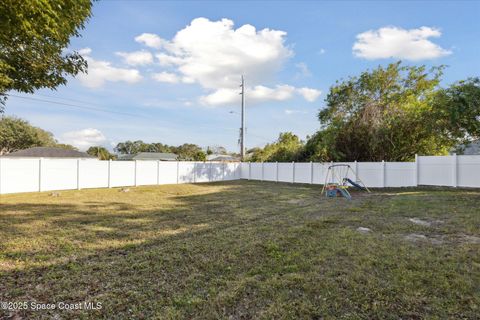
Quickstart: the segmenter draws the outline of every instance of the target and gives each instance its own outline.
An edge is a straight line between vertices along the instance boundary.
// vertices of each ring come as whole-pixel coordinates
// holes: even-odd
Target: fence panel
[[[41,191],[58,190],[62,190],[77,189],[77,159],[42,159],[41,169]]]
[[[108,187],[109,175],[108,171],[109,161],[84,160],[80,160],[80,188],[101,188]]]
[[[461,155],[463,156],[458,156],[457,161],[458,169],[457,178],[458,186],[465,187],[480,187],[480,156],[466,155]]]
[[[153,185],[157,184],[157,161],[149,161],[143,160],[141,161],[136,161],[136,185]]]
[[[251,164],[247,162],[243,162],[240,164],[241,168],[241,179],[249,179],[250,170],[249,169],[249,164]]]
[[[195,182],[209,182],[210,180],[210,167],[209,163],[197,162],[196,161],[194,171],[195,169]]]
[[[250,179],[255,180],[262,180],[262,163],[253,163],[253,161],[250,165],[250,169],[251,171],[250,175]]]
[[[293,164],[291,163],[278,163],[278,181],[287,182],[292,182],[293,180]]]
[[[135,163],[132,161],[112,161],[110,171],[111,176],[110,177],[111,187],[131,186],[135,186]]]
[[[0,194],[39,191],[39,159],[0,159]]]
[[[295,175],[294,173],[295,178],[294,182],[299,183],[311,183],[311,170],[312,166],[311,163],[295,163]]]
[[[416,166],[414,162],[385,162],[385,187],[403,187],[416,186],[415,175],[416,173],[415,168]]]
[[[176,161],[159,161],[158,164],[158,180],[159,184],[176,184],[177,182],[177,176],[178,162]]]
[[[224,180],[232,180],[241,179],[243,175],[243,164],[237,163],[226,163],[225,166],[225,171]]]
[[[360,180],[368,187],[376,188],[380,188],[384,186],[383,166],[383,162],[358,162],[357,165],[358,169],[357,174]]]
[[[313,163],[313,183],[316,184],[324,184],[326,176],[328,165],[329,167],[330,163]]]
[[[422,156],[418,158],[418,167],[419,171],[418,176],[418,184],[421,185],[448,186],[452,186],[453,176],[453,164],[454,156]]]
[[[195,182],[195,163],[193,162],[180,162],[179,165],[179,175],[178,179],[179,183],[191,183]]]
[[[264,163],[264,180],[269,181],[276,181],[277,177],[277,164],[275,163]]]
[[[210,181],[221,181],[223,180],[224,172],[225,167],[223,163],[215,162],[211,162],[209,163],[210,167]]]

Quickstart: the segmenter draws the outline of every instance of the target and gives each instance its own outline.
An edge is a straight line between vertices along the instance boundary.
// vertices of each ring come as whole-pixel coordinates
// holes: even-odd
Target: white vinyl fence
[[[415,162],[341,162],[350,165],[357,176],[348,176],[353,180],[361,180],[368,187],[376,188],[391,187],[411,187],[420,185],[433,186],[470,187],[480,187],[480,155],[454,155],[450,156],[417,156]],[[241,179],[298,183],[321,184],[325,182],[328,166],[341,163],[281,163],[241,163]]]
[[[103,188],[148,185],[207,182],[244,179],[295,183],[324,184],[329,163],[240,163],[192,162],[132,161],[108,161],[65,159],[22,159],[0,158],[0,194],[42,191],[93,188]],[[418,156],[415,162],[356,162],[344,163],[350,165],[357,175],[348,177],[355,181],[359,179],[367,186],[373,188],[394,187],[411,187],[421,185],[463,187],[480,187],[480,155]]]
[[[182,162],[144,161],[107,161],[72,159],[56,159],[38,158],[32,159],[24,158],[20,159],[0,158],[0,194],[42,191],[79,189],[90,188],[104,188],[149,185],[206,182],[233,180],[240,179],[240,163],[198,162]]]

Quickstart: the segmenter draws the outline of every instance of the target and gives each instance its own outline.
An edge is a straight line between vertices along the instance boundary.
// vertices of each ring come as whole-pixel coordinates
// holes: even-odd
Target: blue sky
[[[240,100],[237,94],[241,73],[245,74],[247,86],[247,148],[261,146],[276,139],[280,132],[291,131],[303,138],[315,132],[319,125],[316,115],[323,106],[329,88],[336,80],[357,74],[363,70],[399,60],[412,65],[448,65],[442,85],[480,74],[480,22],[480,2],[468,1],[385,2],[377,1],[354,2],[278,1],[255,2],[251,1],[174,2],[162,1],[101,1],[94,4],[93,15],[81,37],[72,40],[71,49],[81,51],[89,61],[89,74],[72,79],[57,91],[41,90],[33,95],[13,94],[37,100],[10,97],[5,110],[49,131],[62,142],[74,144],[82,149],[99,144],[110,147],[120,141],[138,139],[175,145],[187,142],[203,146],[220,145],[237,152]],[[69,105],[54,104],[38,100],[55,101]]]

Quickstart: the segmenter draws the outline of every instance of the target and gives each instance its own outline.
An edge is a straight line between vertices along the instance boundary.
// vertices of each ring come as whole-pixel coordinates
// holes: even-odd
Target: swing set
[[[346,164],[336,164],[328,166],[327,172],[322,190],[322,194],[325,193],[326,197],[333,197],[342,196],[349,200],[353,197],[351,195],[348,191],[348,188],[351,186],[359,190],[364,191],[370,193],[370,190],[366,186],[360,179],[350,165]],[[355,178],[356,182],[349,178],[353,176]]]

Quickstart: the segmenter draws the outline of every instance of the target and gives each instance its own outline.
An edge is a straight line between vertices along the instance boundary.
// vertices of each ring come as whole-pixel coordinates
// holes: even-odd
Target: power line
[[[117,111],[107,110],[99,108],[86,106],[61,102],[44,99],[42,99],[31,97],[22,96],[10,94],[8,94],[8,96],[29,100],[36,101],[53,104],[61,105],[81,109],[97,111],[107,113],[117,114],[138,117],[143,117],[143,116],[136,114],[121,112]]]

